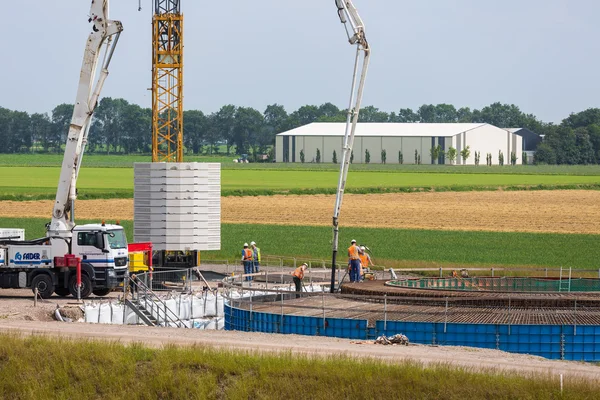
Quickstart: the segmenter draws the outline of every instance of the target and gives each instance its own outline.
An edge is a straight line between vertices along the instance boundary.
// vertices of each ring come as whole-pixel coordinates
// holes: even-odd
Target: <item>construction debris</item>
[[[409,346],[409,341],[408,337],[402,334],[397,334],[390,337],[389,338],[384,335],[380,336],[375,340],[375,344],[390,345],[396,345],[396,344]]]

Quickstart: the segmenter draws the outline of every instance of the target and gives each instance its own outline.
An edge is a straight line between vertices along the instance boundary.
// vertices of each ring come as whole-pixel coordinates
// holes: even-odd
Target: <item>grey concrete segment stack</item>
[[[219,163],[134,163],[134,242],[152,242],[154,250],[193,251],[220,250],[221,234],[221,172]]]

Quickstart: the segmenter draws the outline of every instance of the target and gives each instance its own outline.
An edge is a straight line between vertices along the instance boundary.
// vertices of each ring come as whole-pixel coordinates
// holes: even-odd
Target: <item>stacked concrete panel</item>
[[[189,251],[194,250],[220,250],[221,234],[221,206],[220,202],[221,182],[220,163],[197,163],[134,163],[134,241],[139,242],[152,242],[155,250]]]

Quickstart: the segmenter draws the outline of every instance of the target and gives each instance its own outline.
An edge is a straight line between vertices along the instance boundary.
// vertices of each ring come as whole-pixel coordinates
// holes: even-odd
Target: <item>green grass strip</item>
[[[455,231],[418,230],[400,229],[352,228],[342,227],[340,231],[340,258],[344,259],[347,246],[352,238],[371,248],[376,262],[406,260],[422,263],[450,263],[468,266],[476,265],[505,266],[519,267],[523,266],[560,267],[583,269],[598,269],[600,256],[600,235],[576,234]],[[231,224],[222,224],[222,250],[202,252],[203,260],[229,260],[236,263],[239,259],[243,242],[256,241],[264,254],[330,260],[332,235],[330,227]],[[44,236],[45,219],[0,218],[0,228],[24,228],[28,239]],[[121,221],[127,232],[129,242],[133,241],[133,221]],[[80,224],[88,222],[99,222],[79,220]]]
[[[0,335],[0,397],[6,399],[267,399],[275,398],[286,399],[480,399],[592,399],[600,396],[598,383],[567,378],[563,396],[557,379],[545,375],[524,377],[513,373],[494,373],[466,368],[454,368],[447,366],[425,366],[415,363],[390,364],[374,360],[360,361],[351,359],[342,355],[329,358],[285,355],[270,355],[220,350],[197,346],[191,347],[167,346],[161,349],[148,348],[140,344],[127,345],[87,340],[54,339],[36,336],[24,338],[13,335]]]

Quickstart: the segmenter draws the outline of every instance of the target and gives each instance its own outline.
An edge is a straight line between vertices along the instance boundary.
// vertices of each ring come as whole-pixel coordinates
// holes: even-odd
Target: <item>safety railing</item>
[[[390,286],[420,289],[437,290],[477,291],[510,292],[524,292],[528,293],[533,292],[537,293],[542,292],[555,293],[562,292],[600,292],[600,279],[596,278],[566,278],[514,277],[508,276],[506,277],[437,278],[415,278],[396,280],[391,281],[386,284]]]
[[[132,304],[149,320],[155,324],[169,326],[184,328],[188,327],[179,317],[175,312],[168,307],[165,301],[146,285],[146,283],[136,276],[132,276],[128,280],[127,284],[131,289]]]
[[[431,267],[423,266],[414,267],[406,266],[401,267],[382,265],[377,265],[372,269],[382,271],[388,271],[392,268],[399,274],[423,275],[432,277],[449,278],[454,270],[458,272],[463,268],[467,269],[470,276],[498,277],[502,276],[560,278],[565,281],[570,269],[563,267],[521,267],[517,266],[501,267],[470,266],[470,265],[447,267],[437,267],[433,262]],[[307,258],[276,255],[263,255],[261,259],[260,268],[295,268],[306,261],[311,269],[331,269],[331,260],[316,258]],[[227,260],[203,260],[203,264],[209,267],[218,266],[226,275],[243,273],[243,266],[238,258]],[[600,268],[596,269],[572,269],[573,278],[600,278]],[[346,266],[343,261],[336,266],[343,271]]]

